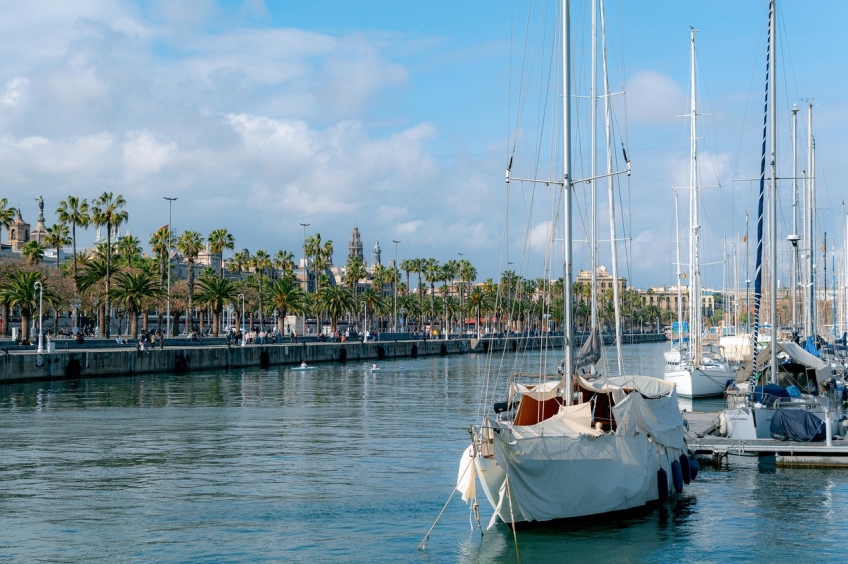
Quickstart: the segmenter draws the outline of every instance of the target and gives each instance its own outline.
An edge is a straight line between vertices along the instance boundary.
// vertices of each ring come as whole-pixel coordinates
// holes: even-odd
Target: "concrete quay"
[[[149,348],[141,352],[134,346],[124,345],[117,349],[113,344],[99,348],[94,343],[78,347],[58,346],[55,352],[38,354],[30,348],[26,351],[3,349],[0,353],[0,384],[52,380],[206,370],[222,370],[231,368],[268,367],[275,365],[296,365],[304,361],[310,364],[323,362],[370,361],[398,358],[414,358],[420,356],[442,356],[475,352],[520,351],[538,349],[543,346],[561,347],[561,338],[546,339],[533,337],[521,338],[379,341],[369,342],[321,343],[317,342],[230,346],[223,344],[192,343],[182,340],[168,340],[165,349]]]

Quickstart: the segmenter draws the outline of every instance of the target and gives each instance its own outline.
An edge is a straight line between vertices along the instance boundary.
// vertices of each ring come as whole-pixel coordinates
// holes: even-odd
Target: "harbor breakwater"
[[[496,352],[520,352],[542,348],[556,349],[562,347],[562,337],[501,337],[480,339],[414,340],[332,343],[294,343],[236,346],[217,345],[205,346],[169,346],[163,349],[138,350],[134,348],[85,350],[61,349],[51,353],[30,352],[0,355],[0,384],[4,383],[114,376],[123,376],[155,373],[257,367],[333,362],[379,361],[386,359]],[[654,342],[663,340],[661,335],[636,335],[637,339],[625,339],[625,343],[632,342]]]

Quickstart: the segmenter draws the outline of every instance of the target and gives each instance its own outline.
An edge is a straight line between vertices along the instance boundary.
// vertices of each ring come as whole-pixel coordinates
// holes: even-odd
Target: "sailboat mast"
[[[815,336],[816,332],[815,323],[816,308],[815,299],[815,276],[814,261],[815,235],[814,221],[813,154],[814,141],[812,131],[812,103],[811,99],[808,103],[808,156],[806,202],[807,242],[807,278],[808,288],[806,294],[807,307],[805,328],[807,336]]]
[[[777,384],[777,329],[778,325],[777,314],[777,251],[776,246],[777,234],[777,180],[776,157],[777,142],[776,129],[776,33],[776,9],[774,0],[772,0],[772,9],[770,15],[770,48],[772,55],[772,79],[770,83],[771,92],[769,109],[770,121],[770,156],[771,162],[769,231],[770,235],[770,258],[769,262],[771,271],[770,284],[771,291],[770,302],[772,332],[772,342],[770,358],[771,378],[773,384]]]
[[[690,339],[693,362],[696,366],[700,365],[701,355],[700,339],[701,335],[701,307],[699,261],[699,216],[698,203],[699,199],[698,186],[698,165],[697,161],[698,145],[697,129],[695,40],[696,30],[691,27],[691,107],[690,130],[690,273],[689,295],[690,307]]]
[[[564,328],[565,342],[564,353],[565,405],[572,405],[573,347],[574,332],[573,323],[572,298],[572,255],[573,251],[572,246],[573,239],[571,215],[572,211],[573,186],[571,176],[571,135],[570,131],[571,111],[570,50],[570,0],[562,0],[562,52],[563,86],[562,90],[563,142],[564,233],[564,301],[563,305],[564,315]]]
[[[677,286],[677,310],[678,332],[678,346],[682,346],[683,340],[683,321],[682,298],[682,289],[680,245],[678,193],[675,191],[674,195],[675,203],[675,223],[676,245],[676,264]]]
[[[761,298],[762,296],[763,226],[764,214],[767,129],[769,122],[769,112],[773,99],[771,93],[771,86],[774,76],[772,72],[774,25],[774,0],[769,2],[769,22],[765,94],[763,130],[759,184],[757,226],[757,240],[755,264],[754,291],[754,318],[753,345],[756,351],[759,334]],[[753,356],[753,375],[758,376],[757,356],[755,352]]]
[[[598,330],[598,302],[597,279],[597,192],[596,187],[597,165],[597,56],[597,0],[592,0],[592,20],[591,27],[592,31],[591,46],[592,51],[591,60],[591,86],[590,103],[591,109],[590,154],[591,162],[590,166],[591,178],[589,185],[590,189],[590,234],[589,238],[591,273],[591,330],[594,332]]]
[[[612,165],[611,105],[606,50],[605,15],[604,0],[600,0],[601,6],[600,10],[602,61],[603,68],[605,125],[607,158],[607,170],[611,248],[611,261],[615,323],[615,337],[618,371],[619,375],[623,375],[624,371],[622,351],[622,336],[620,302],[620,291],[618,281],[617,240],[615,213],[615,196]]]
[[[793,107],[791,111],[792,117],[792,140],[793,162],[792,170],[793,182],[792,207],[792,234],[789,239],[792,245],[791,269],[790,284],[791,292],[792,322],[792,332],[797,331],[797,313],[798,259],[798,234],[797,226],[798,204],[797,161],[797,119],[798,107]]]

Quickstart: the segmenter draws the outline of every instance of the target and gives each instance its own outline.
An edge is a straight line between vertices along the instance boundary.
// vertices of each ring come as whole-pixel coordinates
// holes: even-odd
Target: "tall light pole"
[[[363,338],[363,342],[368,342],[367,317],[367,302],[363,301],[359,303],[364,307],[364,315]]]
[[[171,315],[170,311],[171,299],[170,295],[171,277],[171,259],[172,247],[171,247],[173,238],[172,231],[172,203],[178,199],[175,197],[162,197],[169,202],[168,244],[168,255],[167,278],[167,306],[166,319],[167,323],[166,336],[170,336],[171,332]]]
[[[460,319],[460,339],[464,333],[464,312],[462,306],[462,298],[464,286],[464,280],[462,279],[463,261],[464,252],[458,252],[459,257],[460,257],[458,274],[460,278],[459,301],[460,309],[459,307]]]
[[[43,286],[40,280],[34,283],[34,288],[38,288],[39,292],[39,305],[38,344],[37,353],[44,353],[43,344],[43,307],[42,309],[43,301]]]
[[[396,249],[394,265],[394,272],[392,273],[393,279],[394,294],[393,301],[394,318],[393,319],[393,332],[397,334],[397,288],[398,266],[398,245],[402,242],[398,240],[393,240]]]
[[[244,346],[246,341],[245,337],[246,333],[244,329],[245,309],[244,302],[245,298],[243,294],[238,294],[237,298],[241,300],[242,304],[242,311],[240,328],[242,332],[241,346]]]

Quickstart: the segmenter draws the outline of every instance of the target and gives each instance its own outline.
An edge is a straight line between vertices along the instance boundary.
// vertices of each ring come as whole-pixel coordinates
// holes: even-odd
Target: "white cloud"
[[[122,151],[125,175],[126,179],[132,182],[158,171],[171,162],[177,150],[177,145],[173,142],[159,142],[151,132],[146,130],[128,132],[122,147]]]
[[[678,116],[686,111],[686,95],[684,90],[671,78],[657,71],[651,70],[637,72],[627,83],[627,92],[628,117],[634,123],[650,123],[673,124]]]
[[[26,93],[27,86],[30,84],[28,79],[20,77],[16,77],[6,83],[5,89],[0,97],[0,103],[9,107],[15,107],[20,104]]]

